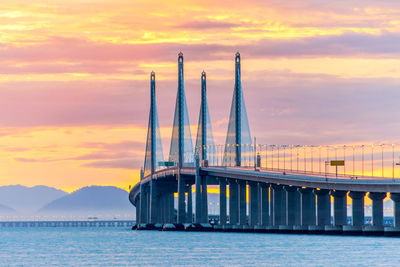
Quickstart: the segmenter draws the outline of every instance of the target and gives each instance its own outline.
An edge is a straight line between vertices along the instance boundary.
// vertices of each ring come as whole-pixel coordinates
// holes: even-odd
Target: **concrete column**
[[[150,190],[149,186],[146,186],[145,190],[146,202],[146,222],[149,223],[150,221]]]
[[[340,226],[347,225],[347,191],[345,191],[331,190],[329,194],[333,196],[334,201],[333,222],[334,227],[335,226]]]
[[[295,209],[296,211],[296,197],[297,189],[296,187],[288,186],[284,186],[284,187],[286,194],[286,223],[284,223],[288,226],[294,226],[295,222],[296,214]]]
[[[190,183],[187,187],[187,194],[188,192],[187,201],[187,223],[192,223],[193,221],[193,213],[192,196],[192,186]]]
[[[259,224],[259,192],[258,183],[254,182],[249,182],[249,225],[254,226],[258,224]]]
[[[238,199],[238,185],[236,181],[237,180],[228,180],[229,184],[229,194],[230,192],[229,201],[229,212],[230,224],[232,225],[236,225],[238,222],[238,208],[239,204]]]
[[[157,210],[157,219],[155,223],[164,223],[164,193],[162,193],[157,196],[157,201],[158,205]]]
[[[260,224],[263,225],[269,225],[269,185],[265,183],[261,183],[259,184],[260,190]]]
[[[159,218],[158,217],[159,213],[158,208],[159,210],[159,206],[157,202],[158,199],[157,194],[158,196],[157,184],[152,175],[151,174],[150,189],[150,206],[149,223],[155,224],[155,223],[159,222]]]
[[[202,197],[201,192],[201,177],[199,173],[199,168],[196,168],[195,181],[195,223],[201,223],[202,213],[202,208],[201,201]]]
[[[272,210],[273,208],[273,216],[272,221],[274,226],[278,226],[283,224],[282,219],[282,186],[274,184],[271,184],[272,193],[273,205]]]
[[[169,207],[169,193],[167,190],[164,194],[164,223],[169,223],[169,214],[170,216]]]
[[[137,226],[140,222],[140,197],[137,197],[135,203],[136,219],[135,218],[136,222]]]
[[[349,197],[352,198],[352,226],[360,226],[364,225],[364,198],[366,193],[364,192],[360,192],[352,191],[350,192],[349,193]]]
[[[175,210],[175,202],[174,191],[172,191],[169,195],[169,209],[170,213],[169,218],[170,216],[170,223],[176,223],[177,220]]]
[[[220,213],[219,211],[220,217],[220,221],[219,219],[220,225],[225,225],[226,223],[227,211],[226,192],[226,181],[224,178],[220,178],[219,181],[220,193],[219,198],[220,206],[219,204],[220,209]]]
[[[380,193],[370,192],[369,195],[369,197],[372,201],[372,226],[376,226],[380,227],[383,226],[383,200],[386,196],[388,194],[384,193]]]
[[[207,189],[207,176],[201,176],[201,182],[202,180],[201,189],[201,205],[202,213],[201,211],[202,217],[201,222],[204,223],[208,223],[208,208]]]
[[[142,182],[140,185],[140,211],[139,222],[140,224],[147,223],[147,202],[145,186]]]
[[[246,182],[244,181],[238,181],[239,190],[238,188],[239,194],[239,223],[240,225],[244,225],[247,224],[247,219],[246,208],[247,204],[246,199]]]
[[[296,190],[295,195],[295,220],[294,225],[300,225],[300,215],[301,211],[300,208],[301,204],[300,193],[298,190]]]
[[[319,226],[324,227],[324,226],[331,225],[331,206],[330,199],[329,190],[323,189],[318,190],[314,189],[313,191],[314,193],[317,197],[317,212],[316,216],[317,218],[316,222],[318,227]]]
[[[400,228],[400,193],[390,193],[390,198],[392,199],[393,203],[393,226],[397,228]]]
[[[177,173],[178,183],[178,203],[177,222],[178,224],[182,224],[185,223],[186,215],[185,195],[185,184],[183,175],[180,174],[180,170],[179,168]]]
[[[313,191],[312,188],[299,188],[300,198],[300,225],[302,226],[306,226],[315,225],[316,220],[315,215],[315,196],[312,191]]]
[[[164,222],[162,223],[168,223],[169,221],[169,198],[168,200],[169,194],[168,196],[169,192],[167,190],[164,194]]]
[[[287,203],[287,192],[282,187],[281,196],[281,225],[286,225],[287,217],[287,209],[286,211],[287,206],[286,201]]]

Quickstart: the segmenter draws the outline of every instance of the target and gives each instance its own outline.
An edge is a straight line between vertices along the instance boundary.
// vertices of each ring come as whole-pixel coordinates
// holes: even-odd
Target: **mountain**
[[[11,185],[7,186],[0,186],[0,203],[9,207],[13,209],[17,212],[21,214],[33,214],[44,205],[67,194],[66,192],[50,187],[40,185],[40,186],[29,187],[18,185]]]
[[[61,215],[66,216],[93,216],[106,217],[113,216],[118,217],[122,214],[134,214],[134,208],[128,200],[128,192],[119,188],[111,186],[90,186],[88,187],[84,187],[68,195],[64,196],[49,203],[39,210],[37,214],[44,215],[52,215],[57,216]]]
[[[13,209],[4,205],[0,204],[0,216],[9,215],[15,215],[16,213],[17,212]]]

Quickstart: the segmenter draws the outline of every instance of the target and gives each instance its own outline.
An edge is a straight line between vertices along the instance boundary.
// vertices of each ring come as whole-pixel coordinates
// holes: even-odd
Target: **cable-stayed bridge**
[[[219,145],[214,143],[206,93],[206,72],[201,73],[201,104],[195,146],[193,146],[184,87],[184,58],[181,52],[178,56],[178,86],[169,155],[168,160],[164,159],[161,140],[156,102],[156,79],[154,71],[150,76],[150,110],[144,166],[140,181],[131,190],[129,196],[130,202],[136,207],[137,229],[192,230],[246,231],[269,232],[369,234],[374,235],[386,234],[391,235],[400,234],[400,170],[399,165],[400,145],[396,144],[362,145],[358,144],[323,146],[257,144],[252,141],[241,82],[241,58],[238,51],[235,55],[235,82],[225,145]],[[211,227],[209,220],[207,193],[207,186],[217,186],[219,190],[219,223]],[[383,200],[388,196],[394,201],[393,226],[385,227],[383,218]],[[365,200],[367,196],[372,202],[372,219],[370,224],[365,224]],[[348,196],[351,200],[351,214],[347,214]],[[178,196],[175,204],[174,193]]]

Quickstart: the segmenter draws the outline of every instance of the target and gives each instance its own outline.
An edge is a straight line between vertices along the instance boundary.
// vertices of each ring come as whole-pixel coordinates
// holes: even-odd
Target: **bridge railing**
[[[374,179],[378,178],[395,179],[400,179],[400,144],[377,144],[333,145],[282,145],[260,144],[255,146],[252,144],[246,144],[241,146],[241,168],[254,168],[257,164],[257,168],[267,171],[304,174],[311,175],[355,179]],[[232,149],[227,149],[227,145],[217,145],[213,146],[207,146],[207,151],[211,151],[207,155],[209,166],[221,166],[234,167],[236,160]],[[234,143],[231,147],[235,147]]]

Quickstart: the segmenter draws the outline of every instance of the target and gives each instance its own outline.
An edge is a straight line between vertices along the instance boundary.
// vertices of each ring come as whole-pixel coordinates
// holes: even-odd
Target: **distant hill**
[[[16,213],[17,212],[13,209],[4,205],[0,204],[0,216],[9,215],[15,215]]]
[[[128,192],[119,188],[110,186],[91,186],[87,187],[84,187],[68,195],[64,196],[49,203],[39,210],[37,214],[54,215],[60,215],[67,216],[71,215],[78,216],[101,216],[108,215],[117,216],[120,214],[134,213],[134,209],[128,199]]]
[[[17,212],[21,214],[33,214],[44,205],[67,194],[66,192],[50,187],[39,185],[41,186],[28,187],[20,185],[11,185],[7,186],[0,186],[0,203],[9,207],[13,209]]]

